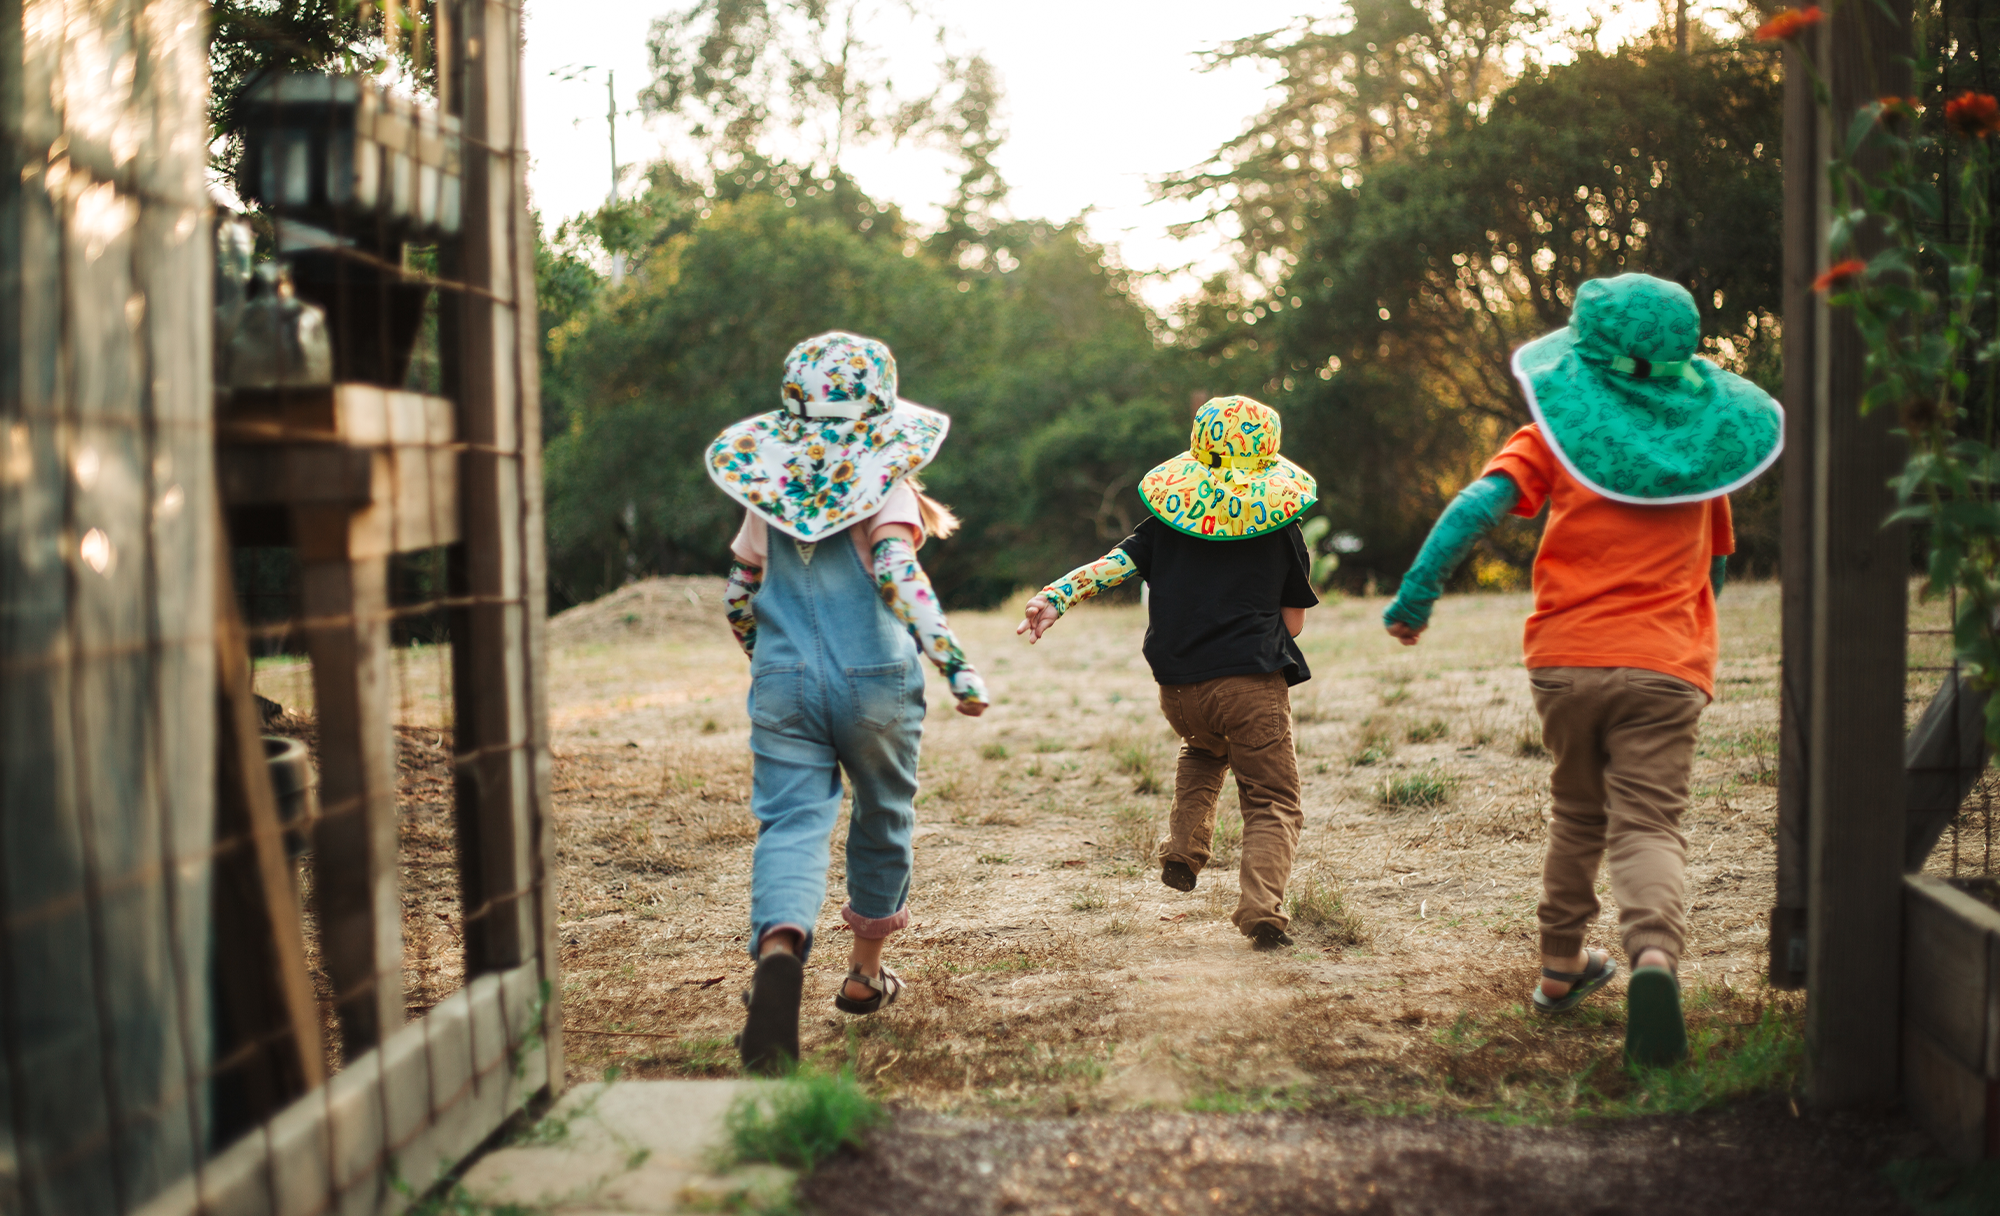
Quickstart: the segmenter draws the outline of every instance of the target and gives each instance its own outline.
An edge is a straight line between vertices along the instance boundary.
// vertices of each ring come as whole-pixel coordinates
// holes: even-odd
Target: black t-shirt
[[[1310,558],[1298,524],[1247,539],[1215,540],[1190,537],[1149,516],[1119,547],[1130,555],[1149,587],[1149,624],[1142,650],[1159,684],[1187,684],[1224,676],[1283,671],[1289,686],[1311,678],[1307,663],[1282,621],[1281,607],[1308,608],[1320,603],[1310,584]]]

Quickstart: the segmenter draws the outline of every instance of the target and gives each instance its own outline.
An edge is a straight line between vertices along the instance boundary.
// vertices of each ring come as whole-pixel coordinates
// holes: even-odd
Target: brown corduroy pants
[[[1162,860],[1180,860],[1198,875],[1210,859],[1219,793],[1226,772],[1235,770],[1243,821],[1239,904],[1231,919],[1246,936],[1267,923],[1283,930],[1289,922],[1284,897],[1303,820],[1287,684],[1282,673],[1227,676],[1191,684],[1160,686],[1161,706],[1169,725],[1181,737],[1168,839],[1161,850]]]
[[[1688,802],[1698,719],[1709,698],[1700,689],[1676,677],[1638,668],[1543,667],[1529,671],[1535,706],[1542,719],[1544,742],[1555,761],[1551,782],[1553,807],[1538,915],[1542,953],[1551,956],[1575,956],[1601,907],[1594,891],[1600,858],[1608,858],[1612,893],[1619,906],[1620,936],[1629,959],[1654,946],[1679,960],[1685,939],[1684,876],[1686,841],[1678,826]]]

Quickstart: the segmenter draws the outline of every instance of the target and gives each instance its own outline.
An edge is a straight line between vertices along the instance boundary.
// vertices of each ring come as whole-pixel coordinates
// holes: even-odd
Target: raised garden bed
[[[1992,882],[1957,884],[1925,875],[1905,875],[1903,1090],[1912,1114],[1953,1156],[1963,1160],[2000,1157],[2000,909],[1992,904]],[[1976,895],[1963,887],[1985,887]]]

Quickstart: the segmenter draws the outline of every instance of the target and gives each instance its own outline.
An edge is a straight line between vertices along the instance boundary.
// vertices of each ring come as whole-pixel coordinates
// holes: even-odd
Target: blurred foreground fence
[[[519,110],[519,5],[473,0],[414,6],[429,93],[392,93],[363,78],[271,76],[248,144],[268,155],[242,192],[259,203],[278,268],[261,303],[218,298],[208,189],[207,6],[191,0],[24,1],[0,7],[0,73],[10,165],[0,181],[0,746],[0,1213],[66,1216],[400,1212],[537,1093],[561,1086],[542,656],[540,467],[532,261]],[[253,697],[253,639],[290,638],[308,657],[309,698],[261,709]],[[295,597],[245,626],[232,579],[254,548],[294,570]],[[323,318],[332,357],[301,369],[241,321],[246,316]],[[437,692],[412,711],[412,663]],[[381,30],[395,59],[398,6],[386,5]]]

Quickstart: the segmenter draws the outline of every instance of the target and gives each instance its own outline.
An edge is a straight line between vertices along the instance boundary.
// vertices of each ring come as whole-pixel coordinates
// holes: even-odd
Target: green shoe
[[[1686,1031],[1680,1005],[1680,990],[1674,971],[1664,967],[1648,966],[1634,968],[1627,989],[1628,1014],[1625,1055],[1628,1062],[1651,1067],[1666,1067],[1682,1062],[1687,1056]]]

